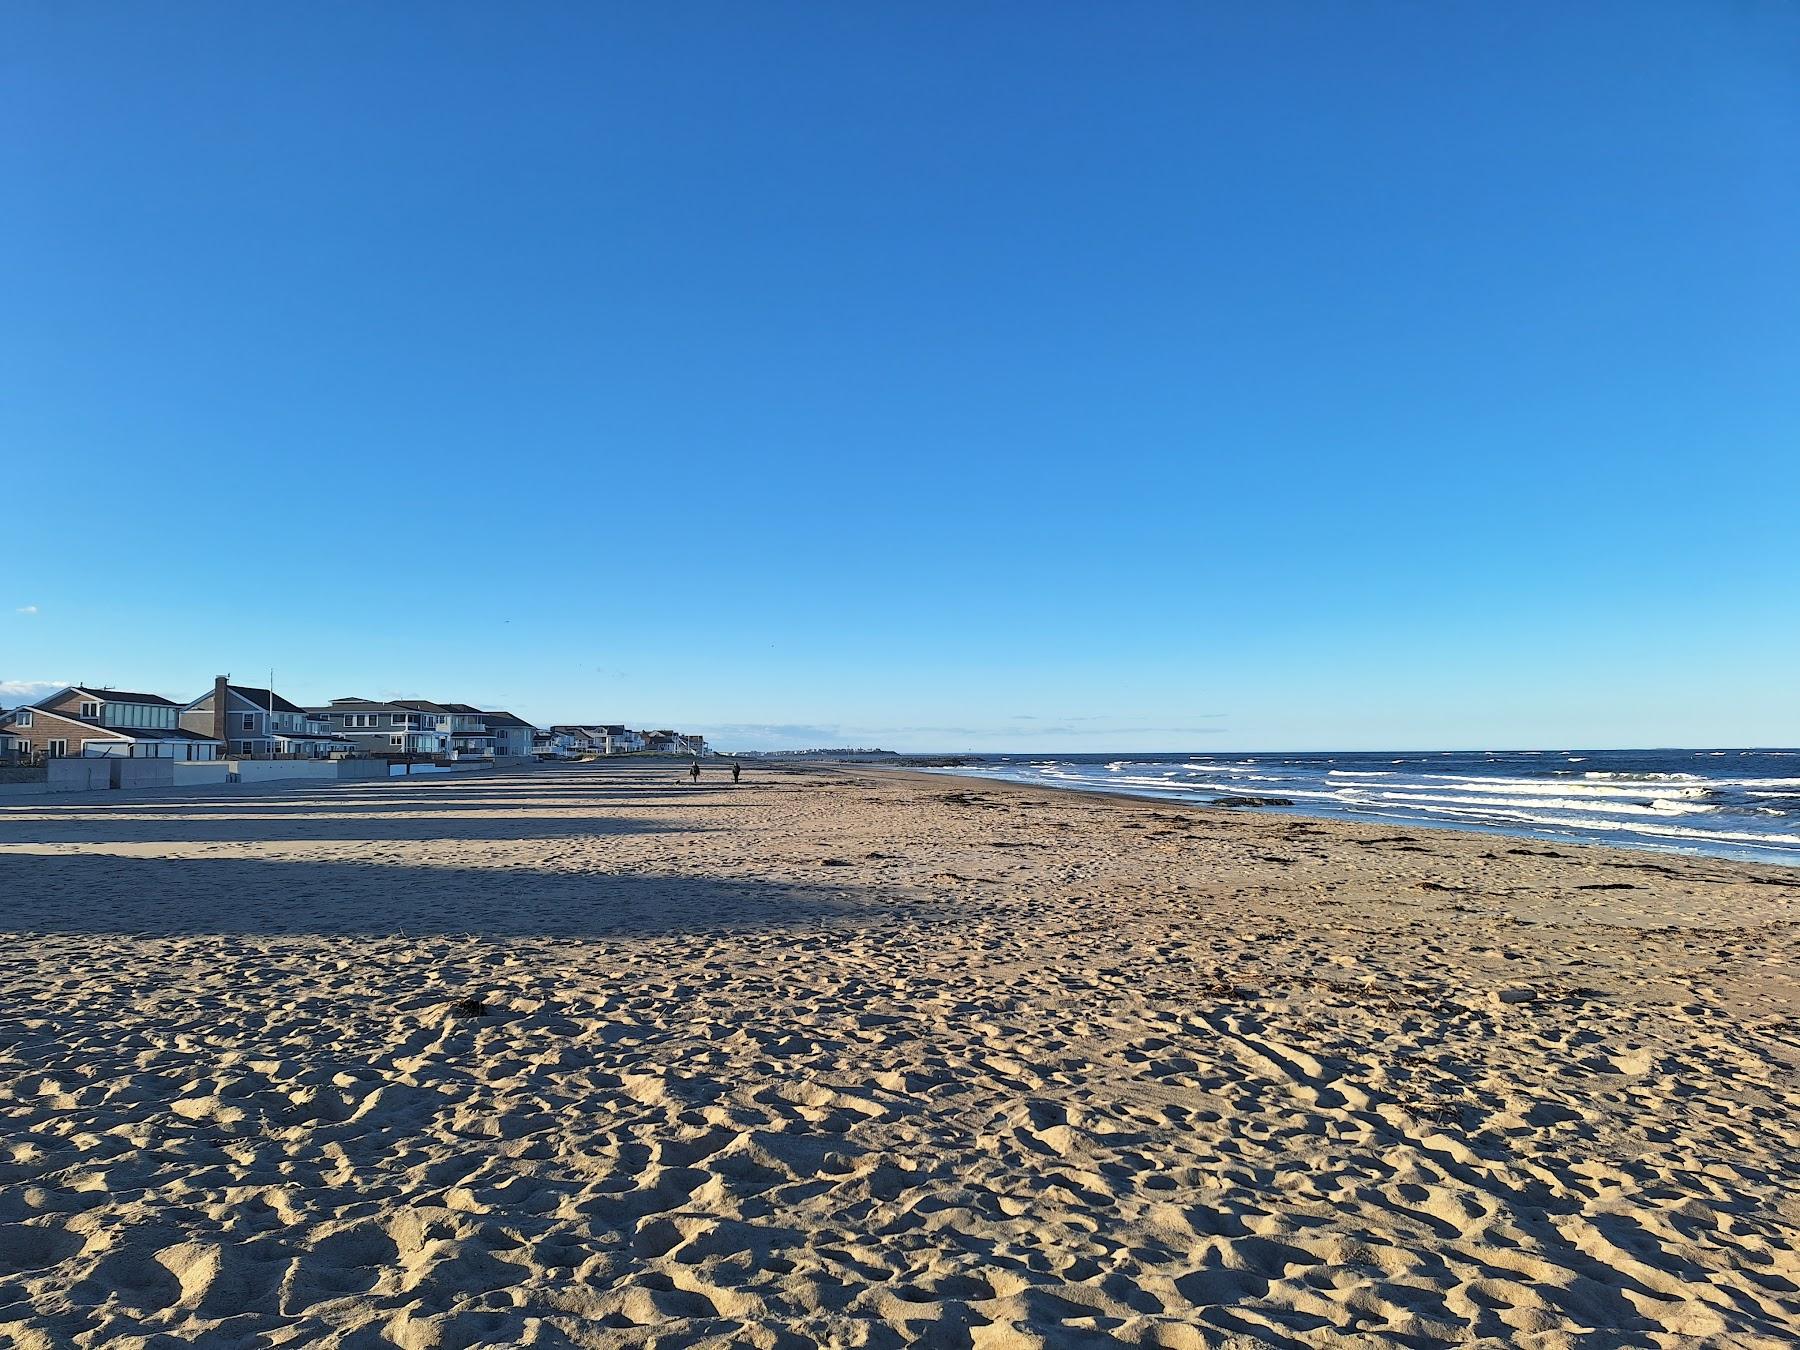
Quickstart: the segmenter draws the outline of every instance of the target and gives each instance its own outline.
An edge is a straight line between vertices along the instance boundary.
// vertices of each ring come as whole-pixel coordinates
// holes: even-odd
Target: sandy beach
[[[1217,1346],[1782,1346],[1800,1340],[1800,997],[1795,955],[1800,873],[1753,865],[1121,800],[871,768],[751,769],[739,787],[716,765],[691,789],[671,765],[590,765],[473,777],[0,805],[0,1345],[51,1346]]]

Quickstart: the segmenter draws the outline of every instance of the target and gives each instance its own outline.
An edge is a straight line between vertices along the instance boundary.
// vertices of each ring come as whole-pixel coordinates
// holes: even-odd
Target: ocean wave
[[[1387,757],[1274,756],[1233,759],[1200,755],[1075,761],[1047,758],[996,764],[973,775],[1075,790],[1114,791],[1153,800],[1203,803],[1211,797],[1249,793],[1287,798],[1295,811],[1312,815],[1483,830],[1554,839],[1577,839],[1685,852],[1705,851],[1800,864],[1800,777],[1774,776],[1790,766],[1760,763],[1735,768],[1771,776],[1714,777],[1679,769],[1698,762],[1695,757],[1666,755],[1655,759],[1594,754],[1595,770],[1578,768],[1588,757],[1547,751],[1541,767],[1514,756],[1411,755],[1388,761]]]
[[[1615,771],[1588,771],[1583,776],[1590,780],[1599,780],[1631,782],[1684,781],[1699,782],[1717,782],[1721,780],[1704,778],[1688,772],[1637,772]]]
[[[1436,803],[1456,805],[1567,811],[1591,816],[1608,814],[1637,815],[1682,815],[1714,812],[1718,807],[1680,799],[1654,798],[1648,801],[1595,801],[1591,799],[1545,797],[1529,798],[1430,795],[1397,789],[1383,791],[1376,795],[1382,800],[1419,804]]]
[[[1609,830],[1615,833],[1707,842],[1751,845],[1785,853],[1800,849],[1800,834],[1706,829],[1641,822],[1624,825],[1577,818],[1532,816],[1520,814],[1506,817],[1512,823],[1551,826],[1591,832]],[[1470,817],[1478,813],[1455,808],[1439,808],[1446,814]]]
[[[1475,791],[1501,791],[1506,793],[1554,796],[1571,794],[1586,795],[1597,798],[1626,797],[1640,798],[1646,795],[1646,786],[1655,782],[1658,794],[1694,797],[1706,796],[1716,783],[1701,779],[1672,775],[1628,781],[1594,782],[1565,779],[1551,781],[1494,776],[1444,775],[1419,775],[1419,785],[1437,790]],[[1676,780],[1686,777],[1686,783],[1678,788],[1673,787]]]

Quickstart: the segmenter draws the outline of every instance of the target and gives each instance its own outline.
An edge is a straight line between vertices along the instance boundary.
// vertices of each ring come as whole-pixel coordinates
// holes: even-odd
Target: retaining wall
[[[47,761],[48,774],[45,790],[52,793],[83,792],[109,789],[112,785],[110,765],[115,761],[104,757],[61,757]]]
[[[129,790],[173,786],[176,780],[174,771],[177,761],[167,758],[133,758],[117,757],[102,761],[110,768],[109,787]]]

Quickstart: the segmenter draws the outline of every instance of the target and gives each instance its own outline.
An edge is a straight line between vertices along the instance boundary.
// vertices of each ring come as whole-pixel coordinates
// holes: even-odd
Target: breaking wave
[[[1276,797],[1289,805],[1269,808],[1306,814],[1390,820],[1733,856],[1800,865],[1800,777],[1793,776],[1793,751],[1716,751],[1446,752],[1427,754],[1057,756],[990,757],[956,771],[1067,788],[1201,802],[1224,796]]]

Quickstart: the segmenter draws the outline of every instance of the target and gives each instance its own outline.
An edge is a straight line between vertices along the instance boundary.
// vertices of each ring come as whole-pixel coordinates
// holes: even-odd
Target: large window
[[[96,701],[82,701],[79,705],[79,716],[83,718],[90,718],[97,719],[100,714],[100,703]]]
[[[168,706],[121,702],[107,702],[104,706],[102,721],[107,725],[120,727],[174,729],[177,725],[179,709],[173,706]]]
[[[32,710],[28,708],[18,710],[16,724],[21,727],[30,728],[33,724]]]
[[[57,738],[47,741],[47,754],[52,757],[65,757],[67,753],[68,741],[64,738]]]

